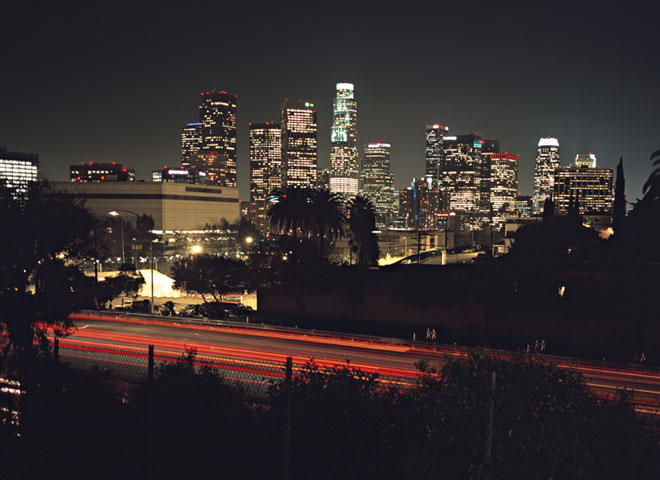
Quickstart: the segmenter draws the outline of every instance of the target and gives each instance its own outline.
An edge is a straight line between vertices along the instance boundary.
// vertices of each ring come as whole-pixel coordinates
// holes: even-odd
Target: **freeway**
[[[133,316],[121,316],[89,312],[71,315],[76,328],[73,334],[62,341],[69,349],[93,350],[101,348],[121,348],[128,351],[146,351],[147,345],[154,345],[157,352],[180,355],[187,349],[194,348],[201,357],[208,358],[260,361],[283,365],[288,357],[292,357],[294,366],[299,366],[312,359],[318,365],[324,367],[348,364],[367,372],[373,372],[385,377],[413,380],[417,376],[416,362],[424,360],[434,367],[441,367],[448,359],[465,357],[469,350],[461,347],[374,337],[333,334],[297,329],[270,327],[224,322],[220,326],[174,318],[156,318]],[[586,361],[543,354],[543,359],[563,368],[574,370],[584,375],[587,385],[601,396],[612,396],[620,388],[634,389],[637,409],[655,414],[660,403],[660,370],[638,366],[608,364],[604,362]],[[490,354],[505,358],[512,356],[512,352],[490,350]]]

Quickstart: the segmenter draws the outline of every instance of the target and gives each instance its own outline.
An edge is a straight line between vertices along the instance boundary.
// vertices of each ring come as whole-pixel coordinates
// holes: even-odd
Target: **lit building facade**
[[[392,214],[394,199],[394,186],[393,177],[390,170],[390,153],[391,145],[387,143],[378,142],[366,145],[364,151],[364,156],[361,175],[361,195],[371,201],[374,206],[376,213],[376,226],[380,228],[390,227],[393,221]]]
[[[313,103],[285,99],[282,105],[281,127],[282,133],[282,186],[287,187],[295,187],[314,188],[317,181],[317,113]]]
[[[436,183],[435,185],[430,177],[423,179],[413,179],[410,187],[400,191],[399,198],[399,216],[400,214],[399,226],[406,229],[415,230],[425,230],[429,231],[441,229],[446,223],[446,214],[443,214],[443,208],[442,193]]]
[[[109,163],[97,163],[93,162],[85,163],[84,162],[80,165],[70,165],[70,182],[131,182],[135,181],[135,170],[124,166],[115,162]]]
[[[203,146],[203,140],[202,123],[188,123],[181,131],[181,163],[185,168],[193,165],[197,154]]]
[[[540,139],[538,143],[534,174],[533,213],[538,214],[542,213],[543,205],[546,199],[552,196],[554,187],[554,177],[560,166],[560,151],[558,139],[551,137],[545,137]]]
[[[359,188],[359,170],[358,159],[359,155],[357,141],[357,102],[354,96],[354,85],[350,83],[337,83],[336,88],[336,93],[333,103],[333,121],[331,131],[330,172],[330,190],[334,193],[338,193],[347,200],[357,195]]]
[[[579,167],[584,167],[595,168],[597,163],[597,159],[595,154],[591,152],[587,154],[583,154],[577,153],[575,161],[575,165]]]
[[[500,228],[505,221],[505,217],[516,215],[516,205],[518,182],[518,168],[519,156],[506,153],[483,153],[490,159],[490,203],[492,206],[492,223],[494,227]]]
[[[499,153],[499,142],[492,140],[487,141],[474,134],[454,136],[445,135],[443,139],[443,154],[439,170],[439,185],[443,193],[444,210],[453,212],[460,213],[460,229],[477,230],[486,226],[490,220],[490,163],[488,153]]]
[[[533,197],[530,195],[516,195],[516,215],[519,217],[531,217],[533,209]]]
[[[442,163],[443,153],[443,137],[448,134],[449,127],[436,123],[434,124],[426,125],[426,147],[425,151],[426,165],[426,172],[425,177],[432,178],[434,182],[438,182],[440,177],[440,167]]]
[[[322,169],[324,168],[318,168],[317,173],[317,181],[316,188],[330,190],[330,169],[328,168]]]
[[[33,153],[14,152],[10,151],[3,147],[0,147],[0,179],[16,199],[21,200],[26,199],[30,183],[35,182],[39,180],[39,162],[38,155]]]
[[[216,171],[212,181],[216,185],[230,187],[237,187],[237,95],[231,94],[225,91],[212,91],[210,92],[202,92],[202,101],[200,107],[200,118],[202,134],[202,144],[200,149],[197,153],[197,167],[211,174],[208,168],[209,164],[213,164],[212,168]]]
[[[170,168],[165,166],[160,170],[152,171],[152,182],[178,183],[199,184],[209,184],[207,172],[200,171],[193,167],[187,168],[183,166],[179,168]]]
[[[282,129],[279,123],[268,122],[261,124],[250,124],[250,145],[249,149],[250,159],[250,197],[249,218],[257,227],[262,232],[266,231],[267,196],[282,186]]]
[[[555,214],[568,214],[570,206],[577,207],[580,215],[611,215],[613,207],[613,168],[600,168],[574,164],[566,167],[560,167],[555,175],[553,190],[555,207]]]

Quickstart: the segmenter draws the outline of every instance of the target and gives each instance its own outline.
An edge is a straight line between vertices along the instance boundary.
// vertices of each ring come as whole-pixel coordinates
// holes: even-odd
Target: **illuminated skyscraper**
[[[333,104],[333,121],[331,133],[330,172],[330,190],[348,199],[357,195],[359,187],[358,153],[357,140],[357,103],[354,97],[354,85],[350,83],[337,83],[336,88],[336,94]]]
[[[426,148],[425,152],[426,160],[426,178],[432,178],[436,183],[439,179],[440,166],[442,162],[443,150],[443,139],[450,127],[437,124],[426,125]]]
[[[317,181],[317,112],[312,103],[285,99],[282,105],[282,184],[286,187],[298,187],[313,188]]]
[[[188,123],[181,131],[181,162],[184,167],[187,167],[193,165],[195,161],[195,157],[199,151],[203,146],[202,123]]]
[[[7,151],[5,147],[0,147],[0,179],[9,190],[14,198],[18,200],[25,200],[28,192],[28,188],[31,182],[35,182],[39,180],[39,160],[37,154],[29,153]]]
[[[376,213],[376,225],[380,228],[390,227],[393,222],[392,213],[394,200],[393,196],[394,192],[393,178],[390,169],[390,144],[378,142],[369,144],[365,146],[363,165],[361,175],[362,195],[373,203]]]
[[[202,136],[202,144],[200,151],[205,156],[214,156],[215,166],[218,170],[217,185],[232,187],[237,187],[237,180],[236,176],[237,166],[236,162],[237,158],[236,150],[237,140],[237,96],[224,91],[214,91],[208,92],[202,92],[202,101],[200,107],[200,116]]]
[[[555,174],[553,188],[555,208],[555,212],[559,214],[567,214],[571,205],[577,207],[579,214],[602,215],[611,215],[613,207],[613,168],[596,168],[596,157],[592,154],[583,156],[579,155],[574,164],[566,167],[559,167]]]
[[[542,209],[545,199],[552,196],[554,184],[554,176],[560,166],[560,151],[558,139],[551,137],[544,137],[539,140],[538,144],[534,175],[533,212],[537,214],[542,213]]]
[[[490,194],[490,202],[493,216],[492,221],[493,225],[499,228],[503,224],[505,217],[516,215],[516,201],[518,194],[517,190],[518,182],[517,177],[519,156],[506,153],[484,153],[490,160],[490,182],[489,186]]]
[[[454,136],[445,135],[443,139],[443,154],[439,168],[439,183],[443,194],[444,210],[460,213],[460,225],[462,229],[477,230],[484,227],[488,224],[490,216],[490,162],[487,153],[499,153],[499,142],[492,140],[487,141],[474,134]]]
[[[282,132],[280,123],[267,122],[263,124],[250,124],[250,213],[251,221],[262,231],[266,231],[266,200],[267,196],[282,185],[281,159],[282,151],[282,143],[281,138]]]

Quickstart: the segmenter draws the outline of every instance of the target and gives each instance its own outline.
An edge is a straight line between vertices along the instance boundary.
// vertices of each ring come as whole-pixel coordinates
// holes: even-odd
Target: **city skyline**
[[[411,7],[397,14],[385,10],[374,13],[368,6],[357,5],[354,17],[343,20],[347,37],[330,42],[332,7],[320,7],[319,14],[286,5],[257,12],[241,6],[228,7],[236,17],[236,25],[228,27],[241,40],[211,57],[224,59],[217,65],[207,59],[218,47],[208,32],[198,31],[190,21],[180,36],[170,34],[199,12],[191,6],[179,10],[164,8],[154,16],[149,8],[137,6],[129,11],[109,7],[30,11],[13,4],[6,16],[12,20],[2,33],[7,64],[13,73],[1,79],[0,144],[11,150],[39,153],[44,176],[65,180],[69,165],[88,161],[121,163],[135,168],[139,179],[149,179],[152,170],[177,163],[180,156],[180,127],[195,119],[199,92],[217,87],[238,94],[238,180],[242,200],[249,197],[249,123],[277,118],[282,98],[305,98],[318,106],[318,166],[329,167],[332,102],[336,82],[351,81],[360,91],[359,144],[382,140],[392,144],[392,170],[398,188],[425,174],[425,125],[440,122],[457,134],[474,132],[485,138],[499,138],[502,150],[520,155],[519,191],[531,194],[537,139],[548,136],[559,138],[565,165],[579,153],[595,152],[601,166],[614,166],[623,155],[628,183],[628,201],[635,201],[651,168],[648,155],[660,145],[659,122],[653,108],[660,100],[657,84],[658,66],[649,61],[659,42],[653,36],[654,8],[628,7],[623,12],[613,4],[601,3],[596,11],[591,6],[531,5],[520,8],[505,4],[491,5]],[[279,24],[293,14],[299,19],[282,41],[288,41],[315,26],[296,59],[285,59],[254,49],[276,33]],[[419,61],[440,45],[443,53],[437,63]],[[31,36],[20,35],[29,17]],[[449,20],[468,13],[470,23]],[[114,34],[117,23],[127,32],[119,38]],[[275,69],[279,74],[265,77],[259,72]],[[76,124],[75,142],[68,131]]]

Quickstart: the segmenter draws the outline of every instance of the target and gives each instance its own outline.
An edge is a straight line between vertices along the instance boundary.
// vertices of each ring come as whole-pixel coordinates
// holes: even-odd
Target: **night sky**
[[[520,154],[519,190],[530,194],[536,145],[540,136],[558,136],[564,165],[572,162],[578,152],[595,152],[600,166],[614,166],[623,155],[629,201],[641,197],[641,186],[651,171],[649,155],[660,146],[660,44],[659,7],[642,7],[630,2],[553,2],[513,4],[509,2],[337,2],[327,3],[245,2],[144,2],[138,6],[116,2],[51,2],[45,5],[27,1],[0,7],[0,145],[15,150],[39,153],[44,177],[65,181],[71,163],[117,161],[136,168],[139,179],[150,179],[151,169],[180,164],[180,127],[197,120],[200,92],[214,87],[238,94],[238,172],[241,199],[249,199],[248,122],[278,121],[282,98],[302,98],[317,104],[319,115],[319,166],[328,166],[332,96],[336,82],[354,82],[358,104],[360,145],[376,139],[392,143],[392,166],[397,186],[405,186],[424,172],[425,124],[438,122],[449,125],[454,134],[476,133],[501,140],[501,150]]]

